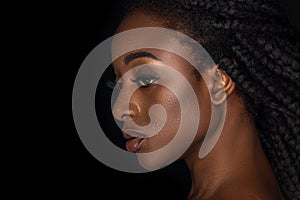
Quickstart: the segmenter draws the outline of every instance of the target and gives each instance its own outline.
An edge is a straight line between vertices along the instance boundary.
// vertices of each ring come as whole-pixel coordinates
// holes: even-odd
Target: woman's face
[[[122,122],[123,137],[128,140],[126,143],[126,149],[131,152],[146,153],[155,151],[167,145],[175,136],[178,130],[181,119],[181,108],[186,105],[179,105],[178,98],[186,98],[187,93],[184,89],[180,90],[179,94],[174,94],[171,90],[164,86],[159,84],[162,79],[166,78],[169,75],[159,70],[166,65],[177,71],[189,82],[195,93],[198,101],[201,119],[199,122],[198,131],[194,141],[188,150],[183,154],[182,158],[193,153],[197,154],[201,145],[210,121],[210,97],[206,86],[203,80],[196,74],[193,66],[183,58],[175,54],[163,50],[155,49],[140,49],[125,54],[118,58],[113,63],[114,69],[120,90],[117,98],[114,103],[113,110],[113,114],[116,120]],[[134,11],[122,21],[117,32],[121,32],[135,28],[148,27],[164,27],[162,21],[157,18],[139,11]],[[149,108],[155,104],[159,104],[163,106],[166,112],[166,119],[164,125],[157,121],[157,126],[163,125],[163,128],[151,137],[143,138],[143,134],[137,127],[147,126],[150,123]],[[180,86],[183,84],[180,80],[174,80],[170,76],[169,83]],[[130,94],[129,106],[125,102],[123,97]],[[131,94],[129,89],[133,87],[140,87]],[[112,52],[114,55],[114,48],[118,48],[118,44],[114,43]],[[141,65],[147,65],[141,69],[137,67]]]

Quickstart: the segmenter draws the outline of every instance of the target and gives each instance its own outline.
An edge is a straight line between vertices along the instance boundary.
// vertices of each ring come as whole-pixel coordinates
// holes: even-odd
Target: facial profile
[[[200,147],[205,137],[211,121],[211,98],[210,91],[214,90],[217,94],[212,96],[219,98],[219,103],[225,102],[226,95],[223,91],[225,85],[220,84],[217,88],[215,82],[222,82],[222,78],[218,73],[217,67],[213,62],[208,62],[201,67],[203,78],[190,62],[176,54],[162,49],[147,48],[132,51],[117,58],[113,63],[114,69],[116,76],[116,88],[113,96],[115,97],[112,104],[113,114],[122,131],[123,137],[127,140],[126,145],[126,149],[130,152],[137,153],[140,163],[145,167],[149,169],[158,169],[180,158],[183,158],[186,150],[189,151],[199,152]],[[150,16],[142,16],[148,19],[136,23],[136,19],[140,19],[143,13],[137,12],[125,19],[120,26],[119,31],[123,31],[150,26],[156,23]],[[193,56],[192,50],[185,45],[177,38],[177,41],[172,41],[173,49],[179,49],[174,43],[178,44],[191,59]],[[113,43],[112,54],[115,55],[122,46],[128,46],[122,41],[115,40]],[[176,136],[179,130],[184,133],[179,137],[177,142],[172,142]],[[151,110],[155,105],[158,109],[155,111]],[[157,27],[163,27],[163,24],[156,24]],[[205,58],[206,54],[203,54],[203,60],[210,59]],[[210,143],[208,149],[213,147]],[[179,126],[184,122],[185,126]],[[167,146],[172,148],[163,148]],[[169,149],[164,151],[161,149]]]

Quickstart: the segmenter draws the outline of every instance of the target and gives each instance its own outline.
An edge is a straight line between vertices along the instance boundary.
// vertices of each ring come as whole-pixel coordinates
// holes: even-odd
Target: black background
[[[89,196],[93,196],[98,199],[118,199],[119,195],[123,196],[123,199],[185,199],[189,192],[190,186],[189,172],[183,162],[178,162],[164,169],[158,171],[145,174],[130,174],[116,171],[104,165],[94,158],[85,148],[81,142],[77,133],[73,122],[71,105],[73,84],[76,76],[77,71],[84,59],[92,49],[108,37],[112,36],[116,28],[120,21],[120,7],[117,0],[111,1],[102,1],[97,4],[91,4],[79,2],[68,5],[60,5],[54,6],[52,11],[47,12],[48,17],[45,22],[50,25],[45,28],[56,41],[50,40],[51,52],[53,52],[48,59],[55,71],[55,78],[60,82],[52,84],[59,88],[51,94],[55,95],[54,104],[58,105],[55,110],[55,114],[48,114],[54,116],[59,125],[49,132],[54,138],[52,146],[48,150],[50,154],[45,164],[46,168],[41,174],[41,184],[39,188],[43,190],[45,194],[49,195],[71,197],[77,197],[78,195]],[[298,12],[299,8],[297,0],[281,1],[292,24],[300,29],[299,22],[300,16]]]
[[[188,194],[190,185],[189,172],[183,161],[177,162],[163,169],[157,171],[144,174],[132,174],[116,171],[104,165],[94,158],[85,148],[81,142],[72,121],[70,122],[73,129],[67,134],[67,144],[61,143],[64,152],[59,152],[59,159],[64,164],[56,166],[56,171],[58,171],[57,189],[64,194],[70,194],[74,195],[74,191],[83,194],[95,196],[101,199],[117,199],[120,195],[125,199],[185,199]],[[65,26],[68,27],[67,34],[63,33],[66,40],[68,52],[61,56],[68,57],[66,66],[71,74],[70,91],[72,91],[73,83],[78,69],[83,60],[93,48],[105,39],[112,36],[120,21],[119,8],[118,4],[113,4],[111,2],[102,6],[98,5],[94,7],[89,4],[86,9],[91,9],[90,12],[82,12],[85,14],[80,16],[81,10],[85,10],[84,6],[79,9],[69,12]],[[104,99],[102,94],[110,94],[108,89],[98,93],[98,99],[101,104],[96,104],[102,111],[109,107],[110,99]],[[103,124],[103,130],[108,128],[114,139],[121,135],[115,127],[111,127],[111,120],[106,120]],[[71,191],[65,188],[66,185],[71,187]],[[72,120],[72,114],[70,111],[70,119]],[[109,115],[108,112],[102,115]],[[107,194],[108,198],[104,198]]]

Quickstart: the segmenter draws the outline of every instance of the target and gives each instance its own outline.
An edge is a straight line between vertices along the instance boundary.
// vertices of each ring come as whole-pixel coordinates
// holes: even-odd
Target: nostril
[[[138,103],[134,103],[132,102],[129,107],[130,107],[129,114],[130,117],[135,117],[140,115],[141,111],[140,107]]]
[[[119,101],[115,103],[113,110],[113,115],[115,119],[120,121],[129,120],[132,118],[139,116],[139,115],[141,111],[139,105],[135,103],[131,102],[130,102],[128,107],[128,104],[120,103]]]
[[[130,114],[123,114],[121,117],[122,120],[127,120],[131,119],[131,118]]]

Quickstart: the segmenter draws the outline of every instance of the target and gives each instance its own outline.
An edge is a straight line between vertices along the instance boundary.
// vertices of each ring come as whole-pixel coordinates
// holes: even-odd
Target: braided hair
[[[126,2],[126,13],[138,8],[143,8],[146,12],[151,12],[164,18],[166,27],[182,31],[198,41],[210,54],[213,59],[231,78],[236,84],[238,91],[245,96],[245,100],[248,112],[253,115],[264,150],[280,183],[281,189],[286,199],[300,199],[300,182],[299,178],[300,166],[300,92],[300,45],[298,31],[289,25],[279,3],[272,0],[233,0],[229,1],[207,0],[131,0]]]

